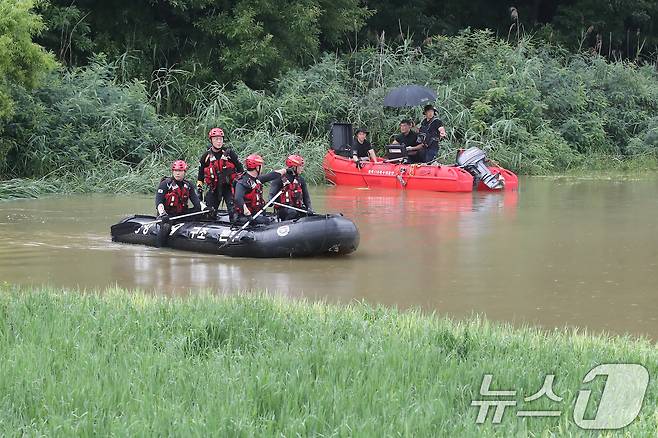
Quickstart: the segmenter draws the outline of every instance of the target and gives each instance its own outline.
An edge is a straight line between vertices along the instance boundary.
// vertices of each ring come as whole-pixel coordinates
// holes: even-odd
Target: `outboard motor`
[[[504,180],[498,174],[494,175],[485,164],[486,156],[484,151],[476,147],[471,147],[458,153],[457,160],[457,164],[471,174],[476,180],[480,180],[488,187],[492,189],[502,189],[504,186]]]

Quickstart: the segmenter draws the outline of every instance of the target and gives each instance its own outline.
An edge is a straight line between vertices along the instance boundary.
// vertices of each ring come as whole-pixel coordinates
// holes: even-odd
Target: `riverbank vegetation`
[[[573,404],[580,389],[592,389],[596,401],[603,385],[581,383],[587,371],[602,363],[640,363],[653,373],[658,367],[656,344],[634,338],[594,336],[567,330],[550,332],[495,324],[476,318],[459,322],[411,311],[404,312],[357,303],[342,307],[263,296],[247,295],[224,297],[198,295],[174,299],[123,290],[108,290],[101,294],[49,289],[26,289],[5,284],[0,287],[0,351],[4,360],[0,372],[0,434],[57,435],[257,435],[456,436],[581,435],[573,420]],[[508,407],[500,425],[491,425],[492,412],[484,425],[476,425],[477,408],[470,402],[484,399],[478,394],[484,374],[493,374],[492,389],[517,391],[517,407]],[[639,417],[622,432],[628,436],[656,436],[658,389],[653,375]],[[563,401],[557,403],[545,397],[529,404],[522,400],[542,388],[546,374],[555,374],[553,390]],[[516,410],[562,410],[559,418],[516,418]]]
[[[70,50],[68,65],[56,64],[53,56],[32,42],[35,38],[52,47],[52,28],[44,32],[41,18],[29,7],[15,8],[15,0],[0,0],[3,10],[13,11],[0,16],[0,37],[13,42],[0,55],[0,121],[0,197],[38,196],[49,192],[150,192],[167,170],[172,159],[183,158],[193,163],[207,145],[207,128],[220,125],[241,157],[256,151],[266,158],[266,167],[279,167],[288,153],[301,153],[308,159],[307,174],[312,182],[322,182],[321,160],[328,146],[328,127],[334,121],[348,121],[371,130],[373,143],[380,147],[389,142],[402,116],[420,119],[420,108],[401,110],[382,109],[382,100],[389,88],[406,83],[424,84],[438,91],[437,107],[449,133],[442,147],[442,162],[452,163],[457,147],[479,146],[503,166],[522,174],[552,174],[592,168],[594,163],[608,163],[612,167],[655,170],[658,151],[658,74],[655,63],[611,59],[590,51],[571,52],[540,36],[519,35],[515,38],[497,38],[492,32],[467,30],[455,35],[428,37],[420,44],[411,37],[391,40],[382,36],[357,48],[330,53],[312,52],[313,61],[287,65],[262,89],[252,88],[242,76],[227,84],[213,80],[184,80],[204,65],[201,61],[194,67],[184,65],[148,80],[126,67],[127,59],[110,50],[97,56],[89,52],[101,43],[86,45],[81,35],[92,36],[87,30],[78,36],[76,57],[89,54],[89,60],[74,68]],[[53,10],[38,9],[54,27]],[[30,62],[16,62],[28,48]],[[315,47],[329,47],[329,38],[323,43],[308,43]],[[352,11],[363,21],[368,16]]]

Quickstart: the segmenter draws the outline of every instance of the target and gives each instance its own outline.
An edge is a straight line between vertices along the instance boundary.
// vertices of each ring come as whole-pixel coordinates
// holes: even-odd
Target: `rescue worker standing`
[[[201,198],[204,182],[207,187],[207,192],[205,197],[205,201],[209,208],[217,210],[223,198],[228,211],[230,220],[234,221],[233,188],[233,184],[239,174],[243,173],[243,168],[236,153],[231,149],[225,147],[224,142],[224,131],[220,128],[212,128],[208,134],[211,142],[211,146],[200,158],[200,163],[197,180],[197,190]]]
[[[255,224],[267,224],[271,222],[270,218],[262,214],[253,220],[253,216],[257,213],[264,207],[266,203],[263,197],[263,184],[272,181],[279,179],[286,173],[286,168],[260,175],[264,160],[260,155],[252,154],[245,159],[246,171],[237,180],[235,184],[235,197],[234,201],[235,217],[235,222],[239,224],[243,224],[250,220]]]
[[[157,219],[161,220],[160,227],[158,234],[158,242],[159,246],[164,246],[168,235],[171,229],[170,216],[176,216],[186,214],[190,212],[201,211],[201,204],[199,199],[190,182],[184,179],[188,166],[186,162],[182,160],[177,160],[172,163],[172,176],[163,178],[160,183],[157,189],[155,202],[158,215]],[[193,205],[193,209],[189,209],[188,204],[191,201]]]
[[[438,154],[439,142],[446,137],[446,132],[442,122],[436,115],[436,109],[430,104],[424,107],[423,113],[425,117],[421,122],[419,130],[419,134],[424,134],[425,155],[424,160],[426,162],[430,162],[434,160]]]
[[[270,199],[274,197],[279,191],[283,189],[283,191],[277,200],[278,203],[283,204],[299,209],[303,209],[312,214],[311,202],[306,182],[301,175],[304,169],[304,159],[299,155],[290,155],[285,162],[287,168],[286,173],[279,178],[273,181],[270,188]],[[274,209],[278,217],[282,221],[295,219],[306,216],[307,214],[290,208],[275,205]]]

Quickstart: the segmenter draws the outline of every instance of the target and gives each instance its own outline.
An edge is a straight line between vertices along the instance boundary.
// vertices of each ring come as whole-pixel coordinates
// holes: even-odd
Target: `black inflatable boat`
[[[359,233],[355,224],[341,215],[330,214],[309,216],[290,221],[277,222],[267,225],[251,225],[241,231],[239,227],[224,221],[197,220],[173,223],[165,246],[176,249],[238,257],[274,258],[281,257],[302,257],[326,255],[344,255],[355,251],[359,243]],[[145,215],[135,215],[126,218],[111,227],[112,241],[153,246],[158,246],[158,232],[161,224],[152,223],[156,217]]]

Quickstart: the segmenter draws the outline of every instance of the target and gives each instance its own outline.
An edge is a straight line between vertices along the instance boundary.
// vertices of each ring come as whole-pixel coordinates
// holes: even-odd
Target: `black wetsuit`
[[[307,185],[305,180],[301,175],[297,175],[290,169],[288,169],[285,175],[280,178],[273,181],[270,187],[270,200],[284,187],[284,179],[291,183],[296,179],[301,187],[302,193],[302,206],[295,206],[295,207],[306,210],[311,209],[311,201]],[[290,220],[306,216],[306,214],[286,207],[274,207],[280,220]]]
[[[162,203],[168,216],[175,216],[187,214],[192,212],[201,211],[201,206],[199,198],[192,184],[188,180],[177,181],[172,177],[167,177],[162,180],[157,188],[155,201],[156,209],[160,218],[160,213],[157,208]],[[174,206],[168,205],[166,195],[170,192],[176,190],[187,190],[188,201],[179,209]],[[158,224],[157,246],[166,246],[168,236],[171,230],[171,222],[167,218]],[[192,201],[193,207],[191,210],[187,204]]]
[[[173,177],[163,178],[157,189],[155,201],[156,209],[157,210],[158,205],[163,204],[167,213],[172,216],[176,214],[180,215],[202,210],[201,209],[200,201],[197,194],[194,189],[194,187],[188,180],[176,181]],[[190,212],[189,206],[185,205],[182,212],[176,212],[172,210],[170,206],[167,205],[165,198],[166,194],[173,189],[175,189],[174,184],[183,189],[186,185],[189,192],[189,202],[193,203],[193,208]]]
[[[217,185],[214,189],[209,186],[205,196],[205,201],[208,207],[218,209],[223,198],[232,221],[234,211],[233,198],[233,192],[231,172],[225,172],[217,177],[219,178]],[[236,174],[241,174],[244,170],[236,153],[231,149],[223,148],[216,152],[210,148],[201,156],[199,162],[198,181],[204,181],[205,175],[205,168],[211,165],[212,161],[221,159],[222,157],[234,165]]]
[[[281,178],[281,174],[277,172],[272,172],[254,177],[245,172],[235,183],[235,188],[234,209],[237,214],[234,220],[237,223],[245,223],[259,211],[251,211],[251,217],[244,214],[245,195],[252,193],[255,189],[256,182],[259,181],[263,184],[272,181],[276,180]],[[272,222],[272,217],[267,215],[262,214],[250,223],[265,224]]]

